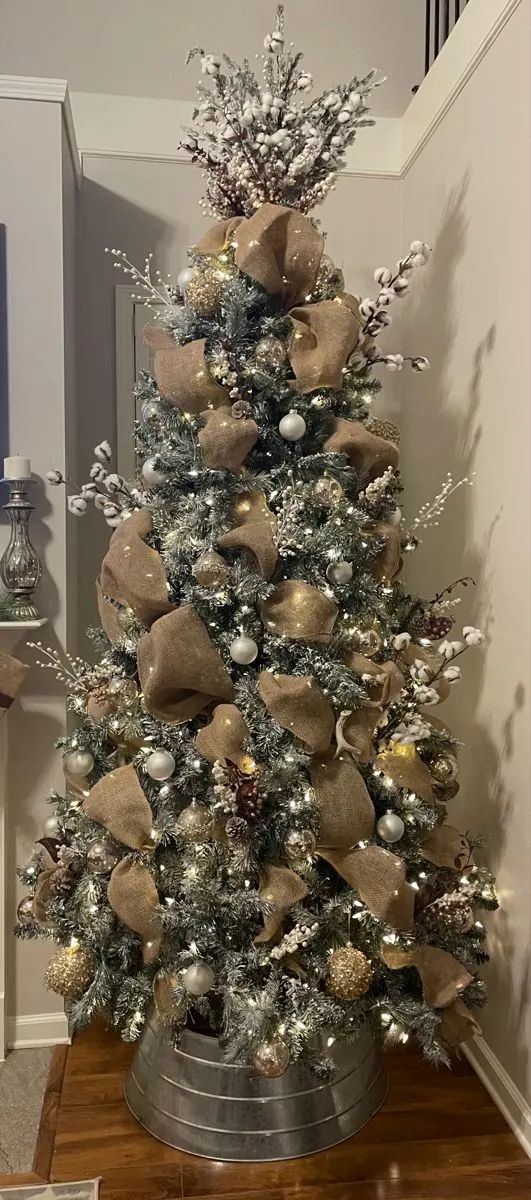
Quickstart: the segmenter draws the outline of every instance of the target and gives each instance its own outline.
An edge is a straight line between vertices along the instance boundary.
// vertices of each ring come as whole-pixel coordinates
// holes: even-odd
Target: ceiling
[[[274,3],[257,0],[139,0],[0,0],[0,73],[68,79],[70,90],[192,100],[198,71],[197,63],[186,69],[183,62],[187,48],[200,44],[207,50],[225,51],[237,59],[262,51],[263,36],[274,25]],[[305,53],[305,65],[312,73],[319,90],[357,73],[361,75],[375,65],[389,80],[375,95],[373,110],[380,115],[401,115],[411,98],[411,87],[422,78],[424,0],[285,0],[286,33]]]

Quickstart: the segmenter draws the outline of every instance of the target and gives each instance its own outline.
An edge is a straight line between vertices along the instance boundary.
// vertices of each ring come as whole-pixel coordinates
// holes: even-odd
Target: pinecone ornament
[[[469,932],[474,923],[474,914],[467,897],[458,892],[445,894],[434,901],[425,909],[420,918],[420,922],[426,933],[440,931],[443,927],[456,933],[461,934]]]
[[[242,818],[248,823],[254,823],[260,815],[263,803],[263,798],[260,793],[257,775],[251,776],[245,774],[236,767],[230,767],[229,775],[234,794],[234,808],[235,816]]]

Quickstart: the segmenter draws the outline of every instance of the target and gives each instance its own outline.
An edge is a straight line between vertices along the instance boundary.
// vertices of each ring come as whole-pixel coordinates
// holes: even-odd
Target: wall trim
[[[59,103],[62,109],[62,118],[64,123],[77,186],[81,186],[82,176],[82,163],[73,118],[67,81],[62,79],[50,79],[35,77],[0,75],[0,100],[4,99]]]
[[[12,1049],[18,1049],[51,1046],[59,1044],[70,1044],[70,1039],[66,1014],[62,1012],[7,1017],[7,1048]]]
[[[531,1159],[531,1107],[527,1102],[483,1037],[478,1036],[463,1045],[462,1049],[474,1070],[489,1093],[525,1152]]]

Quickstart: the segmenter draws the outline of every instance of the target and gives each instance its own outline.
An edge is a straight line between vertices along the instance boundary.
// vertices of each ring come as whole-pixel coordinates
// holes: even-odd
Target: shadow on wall
[[[403,377],[403,419],[402,466],[406,487],[406,526],[420,505],[437,493],[448,470],[456,481],[474,475],[475,461],[483,433],[481,410],[483,384],[496,343],[496,322],[490,323],[472,355],[472,371],[456,392],[456,375],[451,369],[452,349],[458,337],[459,304],[456,277],[467,241],[466,203],[470,176],[465,176],[459,187],[449,194],[434,242],[430,263],[405,312],[406,353],[425,353],[431,361],[430,376]],[[506,787],[507,767],[513,760],[513,726],[526,701],[525,687],[515,670],[512,703],[503,723],[501,739],[477,714],[489,712],[484,700],[486,653],[473,650],[464,663],[462,683],[455,688],[441,716],[458,736],[461,732],[466,741],[461,754],[461,796],[449,806],[448,820],[475,835],[485,834],[488,842],[475,856],[496,873],[504,854],[505,836],[516,798]],[[422,546],[406,563],[406,583],[426,596],[434,595],[458,576],[472,576],[476,586],[468,588],[456,612],[455,637],[465,623],[480,625],[489,640],[495,636],[498,616],[493,603],[491,547],[504,508],[493,511],[483,543],[478,545],[473,523],[474,489],[464,485],[450,499],[439,526],[424,531]],[[488,920],[492,960],[485,975],[498,1005],[505,996],[504,1037],[514,1048],[512,1058],[518,1065],[516,1082],[525,1087],[528,1049],[522,1042],[522,1015],[529,998],[528,968],[524,968],[515,994],[514,948],[509,915],[502,910]],[[480,483],[488,498],[488,480]]]
[[[78,406],[75,435],[75,477],[80,483],[87,479],[95,445],[106,437],[115,450],[116,437],[115,284],[127,282],[126,277],[114,270],[110,255],[104,254],[105,246],[125,249],[132,262],[142,265],[147,254],[152,250],[158,262],[165,262],[169,243],[175,239],[175,227],[143,208],[138,207],[86,177],[80,195],[78,228]],[[81,655],[87,655],[89,646],[85,636],[87,626],[99,624],[94,585],[111,534],[101,514],[91,511],[77,525],[78,582],[77,591],[77,612]],[[146,323],[150,313],[146,309]]]

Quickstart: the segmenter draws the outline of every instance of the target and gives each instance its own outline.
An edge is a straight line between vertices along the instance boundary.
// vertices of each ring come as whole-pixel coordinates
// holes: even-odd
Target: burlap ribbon
[[[210,229],[197,244],[196,249],[200,255],[215,255],[221,252],[230,238],[235,248],[235,262],[239,269],[261,285],[268,294],[280,296],[285,308],[289,308],[305,299],[314,287],[324,247],[324,239],[310,220],[295,209],[265,202],[250,218],[233,218],[219,222]]]
[[[141,938],[143,959],[145,964],[153,963],[158,957],[162,942],[162,926],[157,889],[149,869],[140,862],[124,858],[114,867],[109,882],[107,892],[109,903],[119,920]]]
[[[133,766],[129,764],[120,767],[103,776],[92,788],[82,807],[87,816],[108,830],[115,839],[132,849],[141,850],[152,849],[151,834],[153,826],[153,818],[150,806],[141,787],[137,774]]]
[[[257,491],[240,497],[235,506],[234,514],[237,522],[236,526],[219,537],[217,544],[221,549],[239,549],[249,552],[255,561],[262,578],[268,580],[274,573],[278,558],[278,554],[274,539],[276,524],[275,516],[268,507],[265,496],[262,492]]]
[[[239,766],[247,756],[245,748],[249,733],[245,720],[235,704],[216,704],[211,720],[198,733],[195,740],[195,746],[198,752],[209,761],[213,763],[218,760],[224,760]]]
[[[323,250],[324,240],[310,220],[294,210],[280,205],[263,204],[251,218],[222,220],[206,233],[195,249],[201,254],[215,255],[220,253],[230,239],[234,243],[236,265],[264,288],[269,294],[279,296],[292,321],[293,331],[287,350],[298,390],[305,393],[321,387],[340,388],[342,381],[342,371],[349,356],[357,344],[362,323],[359,314],[358,300],[346,293],[339,293],[336,299],[301,305],[314,288]]]
[[[135,512],[118,526],[111,538],[109,547],[101,565],[100,584],[102,594],[124,607],[130,607],[139,621],[148,627],[159,617],[171,611],[173,607],[168,598],[168,585],[163,561],[159,553],[147,545],[144,539],[152,530],[153,524],[150,512],[144,508]]]
[[[104,596],[99,580],[96,583],[97,604],[101,625],[109,640],[114,644],[119,643],[124,637],[124,629],[121,627],[119,619],[119,609],[114,605]]]
[[[255,938],[255,943],[259,944],[269,941],[279,930],[283,920],[293,905],[302,900],[308,893],[308,889],[305,883],[289,868],[271,865],[266,865],[260,876],[259,894],[261,899],[271,906],[270,911],[264,914],[264,928]]]
[[[436,827],[421,840],[420,854],[427,861],[438,867],[452,869],[462,872],[471,869],[475,865],[470,844],[467,838],[452,826],[444,824]]]
[[[302,741],[311,753],[326,751],[330,743],[334,729],[334,712],[315,680],[311,677],[282,675],[268,671],[262,671],[259,678],[259,690],[261,698],[274,721]]]
[[[441,1020],[439,1030],[442,1040],[450,1046],[455,1047],[481,1033],[481,1028],[462,1000],[458,999],[453,1003],[440,1011]]]
[[[404,788],[420,797],[426,804],[433,805],[432,779],[428,768],[418,754],[405,755],[397,751],[385,750],[378,755],[375,761],[375,767],[387,776],[397,788]]]
[[[320,847],[318,852],[359,895],[375,918],[397,929],[408,930],[412,928],[414,912],[415,891],[406,881],[406,868],[404,862],[389,851],[374,845],[366,847],[342,850]]]
[[[32,905],[33,917],[39,923],[44,925],[48,922],[47,905],[57,886],[65,878],[66,869],[61,866],[58,860],[57,850],[58,844],[53,839],[43,838],[38,842],[40,858],[42,868],[39,872]]]
[[[351,464],[361,476],[368,476],[371,481],[377,478],[389,467],[397,467],[400,453],[394,444],[369,432],[363,423],[336,417],[333,432],[324,443],[323,451],[345,454]]]
[[[233,700],[234,689],[230,676],[202,621],[191,605],[185,605],[160,618],[140,640],[137,653],[139,677],[147,711],[166,723],[179,724],[192,718],[214,699]]]
[[[361,325],[357,299],[346,293],[341,293],[335,300],[326,300],[292,309],[289,315],[294,327],[288,350],[291,365],[296,378],[296,389],[304,394],[316,389],[326,387],[338,389],[343,385],[342,372],[349,356],[357,344]]]
[[[431,675],[435,675],[444,665],[444,659],[432,648],[423,647],[415,643],[411,643],[401,651],[399,657],[399,662],[407,667],[411,667],[418,662],[428,667]],[[433,683],[428,679],[427,686],[433,687],[439,698],[440,703],[448,697],[450,690],[450,684],[441,674]]]
[[[382,547],[372,559],[370,566],[371,572],[381,581],[392,581],[399,574],[403,564],[401,553],[401,541],[399,529],[384,522],[380,522],[372,526],[370,534],[383,543]]]
[[[301,580],[289,579],[280,582],[271,596],[263,602],[261,612],[263,622],[268,631],[276,637],[285,637],[296,640],[316,641],[326,643],[330,640],[337,615],[337,606],[318,589]]]
[[[197,414],[208,408],[216,407],[228,404],[227,391],[211,377],[205,358],[206,339],[199,339],[180,346],[169,333],[154,325],[147,325],[144,330],[144,340],[154,353],[153,369],[160,395],[186,413]]]
[[[30,668],[18,659],[0,650],[0,719],[4,716],[16,697]]]
[[[258,427],[253,419],[241,419],[233,417],[229,407],[223,407],[214,410],[210,409],[202,414],[204,425],[198,436],[204,468],[215,470],[227,470],[235,473],[239,472],[246,457],[257,441],[258,435]]]
[[[391,970],[398,970],[408,967],[416,967],[421,979],[424,999],[429,1006],[436,1009],[445,1008],[455,1003],[461,992],[472,982],[473,977],[462,964],[446,951],[436,946],[424,945],[403,949],[393,945],[384,945],[381,951],[382,959]]]
[[[381,663],[377,663],[361,654],[354,651],[348,651],[344,656],[343,660],[348,667],[361,676],[370,676],[370,680],[364,680],[369,690],[368,704],[372,706],[386,707],[398,697],[404,685],[404,676],[394,661],[390,660]]]
[[[374,831],[375,815],[372,801],[363,779],[352,760],[345,755],[334,757],[329,756],[311,761],[310,775],[319,817],[318,852],[328,848],[342,850],[349,849],[358,843],[371,837]]]

